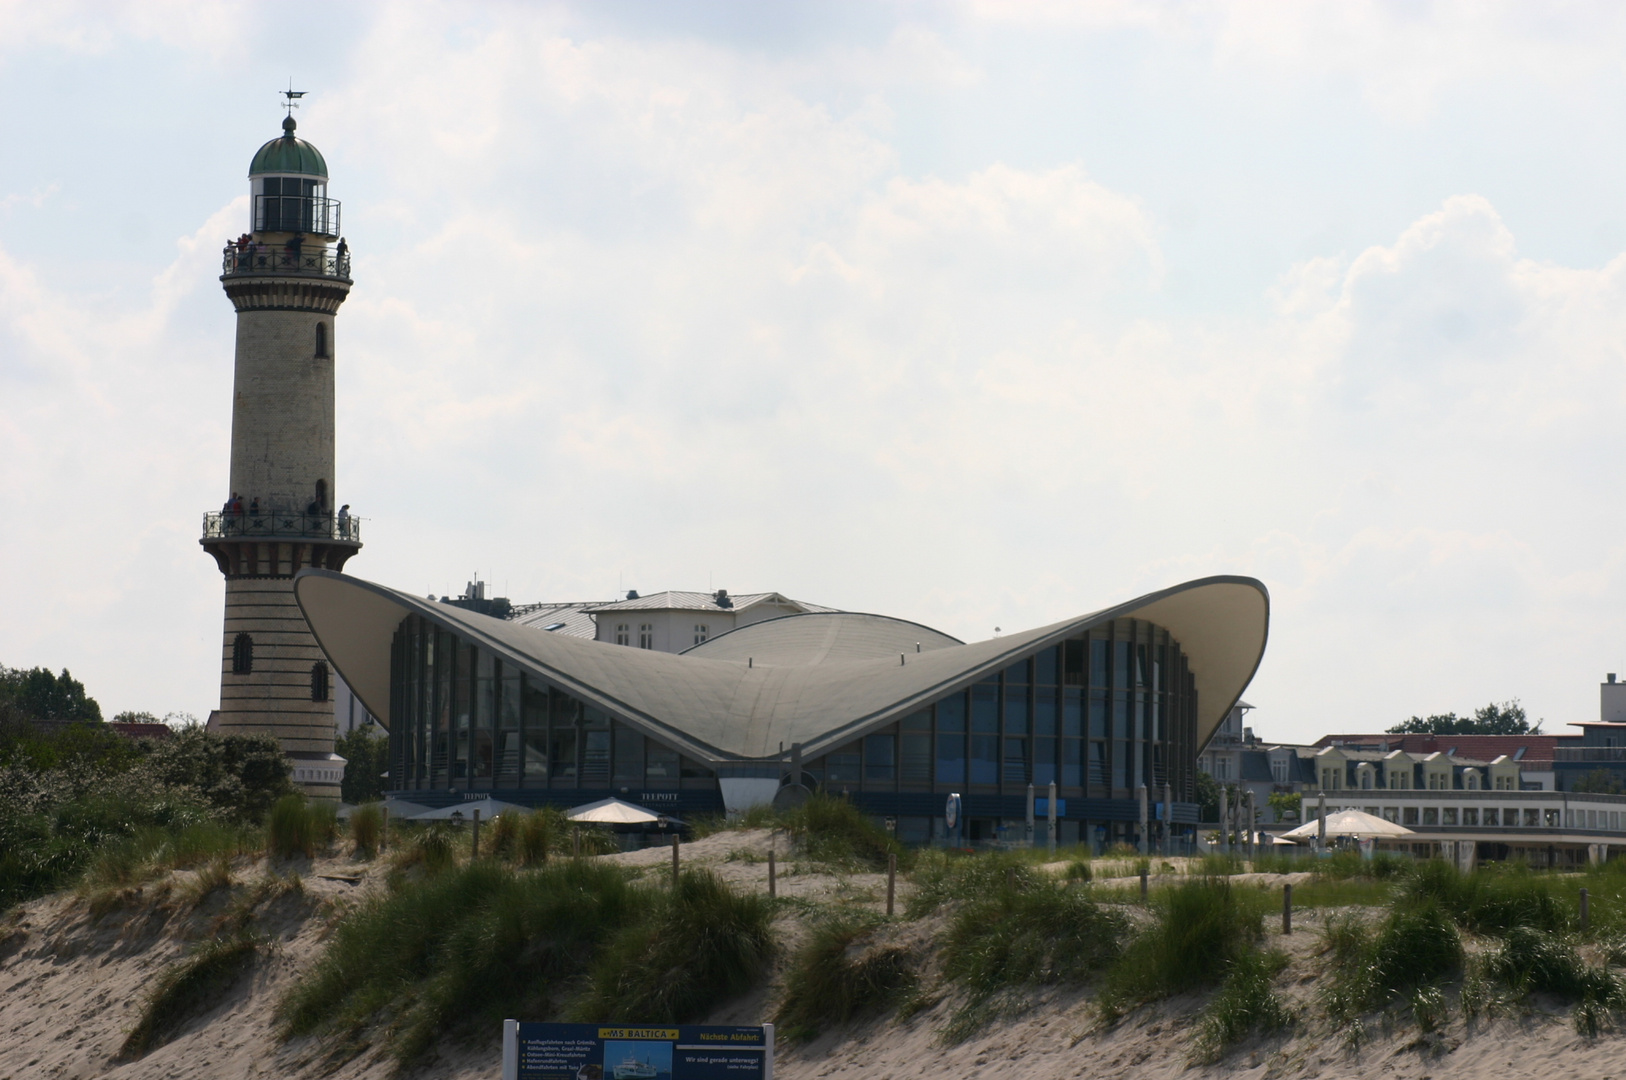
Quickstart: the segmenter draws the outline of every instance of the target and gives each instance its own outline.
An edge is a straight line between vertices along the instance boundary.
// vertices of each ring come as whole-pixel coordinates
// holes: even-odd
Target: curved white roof
[[[828,657],[821,663],[773,663],[734,656],[675,655],[565,637],[481,615],[331,571],[306,569],[295,577],[295,596],[321,646],[354,692],[377,718],[390,717],[390,649],[402,617],[414,613],[444,627],[708,763],[778,758],[780,748],[799,742],[811,757],[897,719],[1049,645],[1117,618],[1143,618],[1167,629],[1184,648],[1198,689],[1198,747],[1205,745],[1258,669],[1268,635],[1269,605],[1266,587],[1253,578],[1220,576],[1193,581],[1047,626],[976,643],[942,645],[916,654],[902,649],[874,658]],[[783,641],[792,626],[768,632]],[[861,623],[850,627],[855,641],[865,632]],[[839,641],[848,628],[835,624]]]
[[[879,615],[844,612],[825,612],[783,616],[738,628],[683,651],[682,655],[717,660],[747,661],[773,666],[798,666],[880,659],[893,659],[903,654],[929,651],[964,643],[925,625]]]

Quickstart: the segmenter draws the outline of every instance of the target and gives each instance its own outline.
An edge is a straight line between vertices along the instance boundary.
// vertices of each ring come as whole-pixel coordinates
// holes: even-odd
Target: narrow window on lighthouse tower
[[[246,633],[239,633],[233,640],[232,669],[233,674],[244,675],[251,673],[253,665],[253,642],[251,636]]]
[[[318,661],[312,666],[310,680],[311,700],[315,702],[324,702],[329,700],[329,669],[325,661]]]
[[[315,329],[315,358],[325,359],[330,357],[328,341],[328,328],[325,322],[317,322]]]

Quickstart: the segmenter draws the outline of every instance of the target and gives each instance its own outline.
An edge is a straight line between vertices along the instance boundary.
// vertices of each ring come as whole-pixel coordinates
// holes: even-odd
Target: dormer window
[[[640,625],[638,647],[641,649],[654,649],[653,636],[653,625],[646,623]]]
[[[629,624],[617,624],[615,628],[615,644],[625,646],[630,644],[629,629]]]

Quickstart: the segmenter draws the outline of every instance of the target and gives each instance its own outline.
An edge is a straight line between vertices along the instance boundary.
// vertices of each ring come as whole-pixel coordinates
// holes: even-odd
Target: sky
[[[577,4],[328,4],[295,20],[275,4],[0,2],[0,558],[0,665],[67,667],[111,713],[207,713],[218,701],[223,581],[197,543],[202,516],[227,498],[234,312],[218,286],[220,245],[247,227],[247,162],[280,128],[279,87],[307,90],[298,130],[325,154],[354,261],[355,286],[337,321],[338,501],[352,503],[367,542],[348,572],[423,595],[456,593],[477,574],[514,602],[609,599],[624,589],[774,590],[811,602],[914,619],[968,640],[1049,623],[1208,574],[1252,574],[1271,591],[1270,645],[1247,697],[1262,736],[1298,741],[1516,698],[1551,731],[1598,716],[1597,682],[1626,665],[1626,522],[1609,485],[1626,446],[1626,7],[1609,3],[685,2],[606,0]]]

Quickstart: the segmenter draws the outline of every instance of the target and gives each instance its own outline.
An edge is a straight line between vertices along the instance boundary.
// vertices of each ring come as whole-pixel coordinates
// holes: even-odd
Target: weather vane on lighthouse
[[[302,98],[306,92],[302,91],[293,91],[291,77],[288,90],[278,92],[285,97],[285,107],[288,111],[287,116],[291,118],[293,108],[299,107],[298,99]]]

